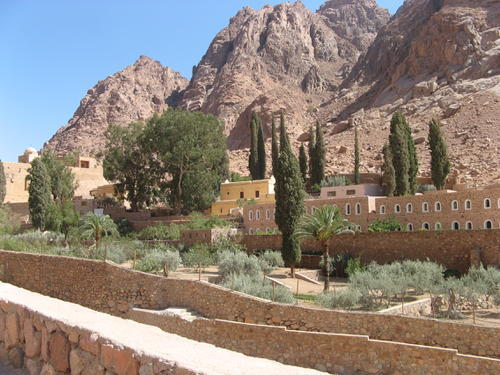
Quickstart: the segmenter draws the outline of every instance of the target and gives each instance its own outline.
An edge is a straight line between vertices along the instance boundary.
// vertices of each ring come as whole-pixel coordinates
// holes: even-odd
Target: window
[[[484,208],[488,209],[491,208],[491,200],[488,198],[487,197],[484,201]]]
[[[425,222],[422,224],[422,229],[426,230],[430,230],[430,226],[429,223]]]
[[[351,206],[348,202],[348,204],[346,204],[345,209],[345,213],[346,215],[350,215],[351,213]]]
[[[428,202],[423,202],[422,205],[422,212],[429,212],[429,206]]]
[[[473,229],[473,225],[472,222],[468,221],[465,226],[467,230],[471,230]]]
[[[455,221],[452,224],[452,230],[458,230],[460,229],[460,225],[459,222]]]
[[[251,210],[250,212],[249,210],[248,217],[250,221],[253,220],[253,211]]]
[[[441,223],[437,222],[435,224],[435,230],[441,230],[442,228],[442,227]]]
[[[401,211],[401,206],[398,204],[397,203],[394,207],[394,212],[396,213],[400,213]]]
[[[270,210],[268,209],[266,209],[266,220],[270,220],[271,216]]]
[[[471,200],[466,200],[465,203],[465,209],[467,210],[471,210],[472,206]]]
[[[87,202],[86,201],[82,201],[81,204],[82,208],[83,207],[87,206]]]
[[[408,203],[406,206],[406,212],[408,213],[412,213],[413,209],[413,207],[411,203]]]
[[[492,221],[490,220],[486,220],[484,223],[484,229],[492,229],[493,225],[492,226]]]
[[[381,205],[380,208],[380,214],[385,214],[386,212],[386,210],[385,205]]]
[[[457,209],[458,211],[458,202],[457,200],[453,200],[451,203],[451,209],[456,211]]]
[[[270,233],[273,231],[269,228],[266,228],[266,233]]]
[[[355,209],[356,215],[360,215],[361,213],[361,207],[360,203],[356,203]]]
[[[221,207],[220,212],[221,213],[223,213],[223,209]]]
[[[255,216],[256,220],[260,220],[260,210],[256,210]]]
[[[240,199],[243,199],[244,197],[244,192],[240,192]]]
[[[334,191],[329,191],[328,193],[327,191],[327,196],[330,197],[334,197],[336,196],[336,192]]]
[[[440,212],[441,210],[441,203],[439,202],[435,202],[435,211]]]
[[[80,168],[89,168],[90,166],[90,165],[89,161],[80,161]]]
[[[412,223],[408,223],[407,226],[408,231],[413,231],[414,228]]]
[[[258,198],[260,197],[260,192],[261,191],[257,190],[255,192],[255,197]]]
[[[356,191],[353,189],[348,190],[346,191],[346,195],[355,195]]]

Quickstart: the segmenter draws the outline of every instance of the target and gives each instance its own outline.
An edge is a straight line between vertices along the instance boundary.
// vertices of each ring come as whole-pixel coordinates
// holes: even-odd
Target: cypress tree
[[[320,122],[316,122],[315,137],[314,159],[312,164],[313,168],[311,172],[312,176],[312,185],[319,184],[324,180],[325,160],[326,154],[324,142],[323,132],[319,123]]]
[[[409,124],[404,116],[403,117],[404,120],[403,125],[407,139],[408,153],[409,168],[408,173],[409,193],[413,195],[416,193],[417,185],[417,178],[419,166],[418,165],[418,158],[413,138],[411,133],[411,129]]]
[[[279,155],[279,149],[278,140],[276,132],[276,126],[274,117],[273,115],[272,122],[272,148],[271,152],[272,160],[272,172],[273,176],[276,176],[277,172]]]
[[[410,165],[409,160],[407,136],[404,125],[405,118],[400,112],[396,112],[391,119],[389,142],[390,151],[392,156],[395,175],[395,181],[396,183],[394,192],[396,196],[403,196],[408,194],[410,190],[409,185],[409,171]]]
[[[434,186],[439,190],[443,189],[445,185],[446,179],[450,171],[450,162],[447,153],[447,147],[442,135],[439,122],[433,118],[429,124],[429,134],[428,138],[431,155],[431,175]]]
[[[302,178],[298,161],[292,151],[286,131],[283,116],[280,126],[281,135],[280,154],[278,161],[278,166],[276,176],[275,194],[276,204],[276,222],[282,234],[283,243],[282,248],[282,255],[287,265],[291,267],[292,276],[294,276],[295,267],[300,261],[301,255],[299,242],[294,233],[297,225],[304,211],[304,188]]]
[[[356,126],[355,130],[354,159],[354,180],[355,184],[360,184],[360,152],[359,147],[358,130]]]
[[[313,185],[313,170],[315,162],[314,163],[315,156],[316,138],[315,133],[313,127],[309,127],[309,133],[308,154],[309,158],[309,179],[310,185]]]
[[[2,205],[4,201],[6,194],[6,178],[3,164],[0,159],[0,205]]]
[[[279,147],[280,152],[280,156],[283,149],[290,146],[289,138],[287,132],[286,133],[285,122],[284,114],[285,113],[281,112],[280,117],[280,149]]]
[[[266,175],[266,159],[265,144],[262,125],[260,118],[258,118],[258,122],[257,143],[257,154],[258,158],[257,162],[258,168],[258,179],[264,179]]]
[[[299,164],[302,177],[304,184],[307,182],[307,175],[308,163],[307,156],[304,145],[302,142],[301,145],[299,149]]]
[[[248,166],[250,174],[253,180],[258,178],[258,146],[257,134],[258,120],[256,112],[252,112],[252,117],[250,123],[250,149],[249,164]]]
[[[47,218],[52,200],[51,199],[51,181],[44,164],[38,157],[31,164],[31,168],[29,169],[27,178],[30,182],[28,191],[29,193],[29,199],[28,201],[31,220],[34,227],[41,230],[44,230],[47,223]]]
[[[383,184],[385,187],[387,196],[393,196],[394,194],[396,182],[395,179],[395,172],[393,164],[393,160],[390,148],[388,144],[385,144],[383,148],[383,158],[384,162],[383,167]]]

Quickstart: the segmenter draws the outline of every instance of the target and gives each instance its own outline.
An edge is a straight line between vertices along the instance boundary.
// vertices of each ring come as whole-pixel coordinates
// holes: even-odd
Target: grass
[[[294,294],[294,298],[300,300],[312,302],[316,302],[316,295],[298,294]]]

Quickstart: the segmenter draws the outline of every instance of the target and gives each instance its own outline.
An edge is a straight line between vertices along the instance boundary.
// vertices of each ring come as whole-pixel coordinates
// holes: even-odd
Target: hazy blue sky
[[[39,149],[50,136],[70,119],[88,89],[97,82],[131,64],[141,55],[146,55],[176,70],[189,79],[192,67],[198,63],[216,33],[228,24],[230,18],[244,6],[259,8],[266,4],[276,5],[282,1],[258,0],[92,0],[69,1],[65,0],[0,0],[0,160],[15,161],[28,145]],[[394,13],[404,0],[378,0],[379,5]],[[325,1],[321,0],[303,0],[304,5],[315,11]]]

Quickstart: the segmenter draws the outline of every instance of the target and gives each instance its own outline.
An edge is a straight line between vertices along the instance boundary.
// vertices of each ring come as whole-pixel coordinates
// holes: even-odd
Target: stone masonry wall
[[[380,264],[400,260],[409,259],[430,260],[438,263],[449,269],[456,269],[462,272],[467,271],[471,264],[471,251],[479,250],[480,261],[486,266],[500,266],[500,230],[473,230],[471,231],[434,231],[378,233],[357,233],[353,235],[345,235],[337,236],[330,242],[330,253],[348,253],[355,257],[360,257],[362,262],[366,264],[375,261]],[[248,235],[243,237],[242,242],[249,251],[257,251],[265,249],[281,249],[281,235]],[[321,245],[313,239],[307,239],[301,242],[302,251],[321,251]],[[317,268],[319,263],[319,257],[304,256],[303,267]]]
[[[364,312],[350,312],[314,309],[275,303],[234,292],[206,282],[178,279],[170,279],[134,271],[102,262],[62,257],[0,251],[0,280],[30,290],[112,314],[123,316],[133,307],[149,309],[163,309],[170,306],[178,306],[192,309],[207,318],[268,325],[284,326],[293,330],[367,335],[373,339],[395,341],[457,349],[460,353],[500,358],[500,328],[477,326],[429,319],[387,315]]]

